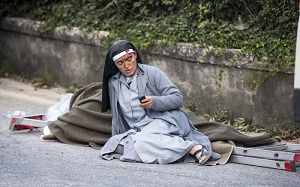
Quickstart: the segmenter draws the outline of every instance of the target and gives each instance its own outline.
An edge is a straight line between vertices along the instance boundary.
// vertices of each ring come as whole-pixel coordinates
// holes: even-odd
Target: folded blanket
[[[96,149],[100,149],[111,136],[111,121],[112,117],[110,113],[101,113],[101,83],[95,82],[75,91],[70,101],[69,112],[66,113],[58,117],[56,121],[49,121],[48,126],[55,137],[62,142],[68,144],[76,144],[86,146],[90,146]],[[248,136],[240,132],[229,125],[215,122],[209,122],[205,121],[189,110],[185,110],[189,118],[196,128],[207,136],[212,143],[212,149],[223,156],[220,160],[208,162],[208,165],[225,164],[228,160],[232,152],[234,145],[245,146],[255,146],[267,144],[277,141],[268,134],[257,136]],[[45,140],[52,139],[51,135],[42,137]]]

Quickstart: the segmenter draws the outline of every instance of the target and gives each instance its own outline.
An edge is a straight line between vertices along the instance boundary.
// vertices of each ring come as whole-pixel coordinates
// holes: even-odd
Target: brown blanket
[[[111,113],[100,113],[101,105],[101,83],[94,82],[76,91],[73,95],[70,102],[69,110],[70,111],[60,116],[56,121],[48,122],[48,127],[57,139],[66,144],[75,144],[87,146],[90,146],[96,149],[100,149],[111,136]],[[203,133],[208,136],[212,143],[212,149],[223,156],[220,160],[209,162],[209,165],[221,164],[225,164],[228,160],[232,152],[234,144],[241,146],[254,146],[272,143],[276,141],[267,134],[253,137],[242,134],[231,126],[220,123],[212,122],[207,122],[200,118],[190,111],[185,111],[196,128]],[[51,139],[51,136],[44,136],[43,140]]]

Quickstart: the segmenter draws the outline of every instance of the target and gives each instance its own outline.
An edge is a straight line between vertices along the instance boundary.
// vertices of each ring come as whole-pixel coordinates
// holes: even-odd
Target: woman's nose
[[[130,65],[130,63],[126,61],[124,62],[125,68],[128,68]]]

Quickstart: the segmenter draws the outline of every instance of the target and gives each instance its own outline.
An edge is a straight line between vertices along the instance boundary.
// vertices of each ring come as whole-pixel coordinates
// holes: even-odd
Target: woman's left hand
[[[140,107],[147,108],[151,108],[153,103],[152,97],[150,96],[145,96],[145,99],[142,100],[140,106]]]

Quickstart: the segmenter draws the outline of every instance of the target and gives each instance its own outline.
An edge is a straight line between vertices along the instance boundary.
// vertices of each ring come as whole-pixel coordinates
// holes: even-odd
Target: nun
[[[105,60],[103,76],[102,101],[102,106],[101,111],[106,112],[110,109],[112,116],[112,136],[101,149],[101,157],[106,160],[119,159],[122,161],[139,162],[153,164],[167,164],[177,162],[195,162],[200,165],[204,165],[210,160],[218,160],[221,156],[217,153],[212,151],[211,143],[207,136],[200,132],[195,128],[182,109],[183,101],[183,97],[180,91],[170,80],[164,72],[157,68],[149,65],[143,64],[139,53],[135,46],[129,41],[125,40],[118,40],[109,47]]]

